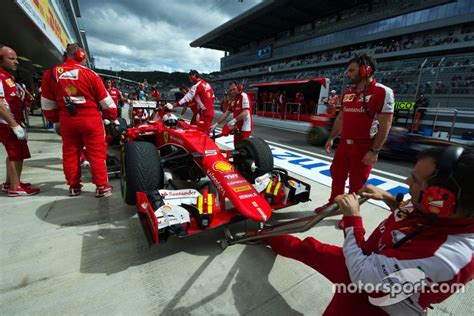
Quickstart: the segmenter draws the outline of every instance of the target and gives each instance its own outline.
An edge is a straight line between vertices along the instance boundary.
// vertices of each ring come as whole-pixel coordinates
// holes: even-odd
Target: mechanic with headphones
[[[234,135],[234,146],[235,148],[240,141],[250,138],[253,126],[252,117],[252,110],[251,101],[247,94],[243,90],[243,85],[239,82],[234,81],[229,84],[229,91],[233,98],[226,110],[223,114],[211,128],[213,130],[228,117],[231,111],[233,112],[233,119],[227,123],[230,129],[237,127],[240,132]]]
[[[191,70],[189,73],[189,78],[193,85],[189,90],[184,97],[175,103],[175,107],[182,106],[192,101],[196,102],[199,110],[200,116],[200,120],[204,122],[202,128],[204,132],[209,133],[212,123],[214,116],[214,104],[215,96],[211,85],[201,78],[199,73],[195,70]]]
[[[344,193],[346,181],[349,175],[349,192],[358,192],[364,185],[368,178],[373,165],[377,160],[378,155],[387,137],[391,126],[394,109],[394,97],[392,89],[376,82],[374,75],[376,68],[376,60],[369,55],[363,54],[353,58],[348,62],[347,77],[352,86],[345,90],[342,99],[340,112],[335,121],[328,140],[325,145],[326,152],[330,153],[335,138],[339,135],[341,139],[338,145],[330,170],[332,181],[331,193],[328,203],[315,209],[317,213],[333,202],[336,196]],[[342,229],[342,220],[339,225]]]
[[[67,46],[65,54],[65,62],[45,72],[42,81],[42,90],[41,103],[43,112],[46,119],[59,125],[60,134],[63,141],[63,168],[66,180],[69,187],[69,196],[75,196],[80,195],[84,187],[81,183],[81,170],[79,160],[83,147],[87,150],[92,176],[92,181],[96,186],[95,197],[109,196],[112,192],[112,186],[108,184],[108,180],[106,164],[106,148],[105,135],[101,112],[99,106],[103,109],[104,116],[114,122],[117,118],[117,109],[116,105],[106,89],[103,82],[97,74],[84,66],[87,58],[86,52],[75,42]]]
[[[17,55],[15,51],[9,47],[1,45],[0,50],[0,142],[4,145],[7,154],[6,163],[6,180],[1,189],[11,197],[26,196],[37,194],[41,190],[31,187],[31,183],[24,183],[20,182],[23,165],[23,160],[31,157],[27,143],[27,132],[23,125],[23,115],[21,105],[20,94],[12,76],[9,72],[16,71],[18,63]]]
[[[381,222],[368,239],[364,239],[365,232],[356,193],[340,195],[335,199],[343,214],[345,240],[342,247],[323,243],[311,237],[302,240],[289,235],[266,238],[266,242],[280,255],[300,261],[315,269],[334,284],[356,285],[359,290],[346,292],[337,290],[326,310],[325,315],[359,314],[364,315],[421,315],[426,313],[431,304],[441,303],[474,278],[474,187],[471,182],[474,177],[474,151],[455,146],[444,148],[434,148],[421,153],[411,175],[406,181],[412,199],[404,202],[381,189],[369,185],[358,192],[363,196],[385,202],[392,211],[388,218]]]

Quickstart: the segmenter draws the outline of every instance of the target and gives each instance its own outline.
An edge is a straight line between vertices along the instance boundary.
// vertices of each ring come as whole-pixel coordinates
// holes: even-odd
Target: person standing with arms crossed
[[[391,126],[394,109],[394,95],[392,89],[376,82],[374,75],[377,65],[375,59],[369,55],[363,54],[353,58],[348,62],[347,77],[352,86],[345,90],[342,99],[341,110],[335,121],[328,140],[325,145],[326,152],[330,154],[334,138],[340,135],[341,139],[336,150],[330,169],[332,181],[331,194],[327,203],[315,209],[316,214],[320,212],[330,204],[334,202],[335,197],[344,193],[345,183],[349,176],[349,193],[358,192],[366,183],[373,165],[378,160],[378,155],[387,137]],[[339,227],[343,229],[341,220]]]

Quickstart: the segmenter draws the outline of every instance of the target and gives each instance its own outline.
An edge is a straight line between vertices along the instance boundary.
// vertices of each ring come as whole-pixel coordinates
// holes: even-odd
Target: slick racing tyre
[[[122,197],[126,204],[131,205],[136,205],[136,192],[144,192],[159,189],[163,186],[163,171],[159,154],[154,144],[147,142],[135,142],[131,143],[126,143],[122,149],[121,174],[121,189]]]
[[[329,133],[328,129],[323,127],[317,126],[313,126],[308,133],[307,139],[309,144],[313,145],[318,146],[325,144],[325,143],[329,137]]]
[[[234,157],[234,163],[236,168],[242,176],[252,183],[253,183],[256,178],[271,171],[274,165],[272,152],[267,143],[262,138],[251,138],[243,140],[237,144],[236,148],[241,154]]]

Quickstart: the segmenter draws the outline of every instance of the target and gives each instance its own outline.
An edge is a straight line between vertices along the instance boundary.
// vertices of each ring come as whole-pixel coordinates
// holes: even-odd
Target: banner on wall
[[[39,28],[58,50],[61,54],[65,49],[68,42],[68,38],[64,29],[61,24],[55,11],[48,1],[50,0],[16,0],[16,3],[25,13]]]

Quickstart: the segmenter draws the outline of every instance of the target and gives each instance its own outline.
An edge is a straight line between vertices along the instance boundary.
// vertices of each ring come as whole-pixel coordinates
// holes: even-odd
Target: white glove
[[[229,127],[232,128],[234,127],[237,121],[236,119],[233,119],[229,121],[228,124]]]
[[[110,125],[111,121],[107,119],[105,119],[103,120],[104,124],[105,125],[107,126]]]
[[[117,119],[113,121],[113,124],[117,126],[120,126],[120,121]]]
[[[26,129],[19,125],[12,127],[12,129],[16,136],[19,140],[26,140],[27,138],[27,134]]]
[[[218,124],[219,123],[214,123],[211,127],[211,131],[213,131],[217,128]]]

